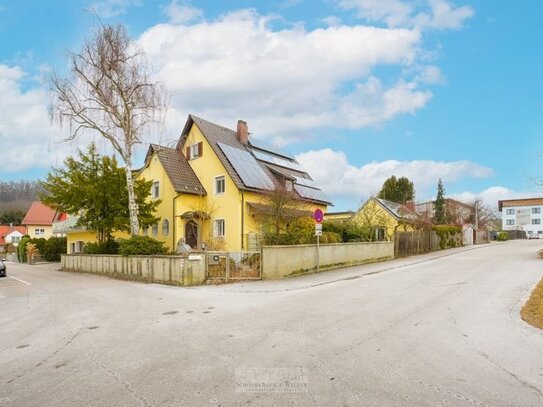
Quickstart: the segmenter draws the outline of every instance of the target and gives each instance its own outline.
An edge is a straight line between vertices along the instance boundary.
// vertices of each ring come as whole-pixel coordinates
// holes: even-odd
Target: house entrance
[[[186,221],[185,230],[185,242],[193,249],[198,249],[198,227],[195,221],[191,220]]]

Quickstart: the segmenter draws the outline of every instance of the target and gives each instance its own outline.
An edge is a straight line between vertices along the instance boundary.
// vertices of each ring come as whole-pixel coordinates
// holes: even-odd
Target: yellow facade
[[[352,218],[352,222],[362,226],[369,226],[378,229],[383,229],[386,240],[393,240],[396,231],[413,231],[414,229],[413,224],[399,219],[378,203],[375,198],[369,198]]]
[[[84,245],[90,242],[94,243],[97,242],[97,237],[95,233],[87,231],[82,231],[70,231],[66,233],[67,241],[67,254],[71,254],[82,253]],[[128,239],[130,236],[127,232],[115,232],[112,234],[115,239]]]
[[[53,236],[53,229],[51,225],[26,225],[27,227],[27,234],[32,238],[43,238],[48,239]]]
[[[157,197],[148,199],[161,199],[155,215],[159,218],[158,224],[146,230],[141,230],[140,234],[149,236],[163,242],[170,252],[175,252],[182,238],[187,242],[191,232],[197,231],[197,249],[220,250],[235,251],[248,250],[248,235],[252,233],[257,234],[261,232],[262,226],[258,218],[251,214],[247,204],[263,204],[266,200],[265,195],[254,192],[243,191],[238,188],[209,143],[196,124],[193,124],[179,150],[184,153],[187,147],[202,142],[202,155],[187,161],[207,193],[196,195],[184,192],[179,193],[170,179],[156,151],[147,159],[144,168],[138,173],[137,178],[158,183]],[[68,239],[68,252],[83,242],[96,242],[96,237],[93,233],[72,231],[67,233]],[[308,203],[299,208],[311,212],[318,208],[326,212],[326,204]],[[219,193],[215,189],[215,177],[224,177],[224,191]],[[217,221],[224,225],[224,236],[218,236]],[[117,237],[128,237],[128,235],[121,236],[113,235]]]
[[[157,236],[153,235],[150,229],[148,235],[164,242],[170,251],[175,251],[180,238],[186,238],[187,224],[190,220],[183,218],[183,214],[193,212],[206,213],[210,218],[196,221],[199,232],[199,244],[205,244],[207,249],[237,251],[247,249],[247,235],[251,233],[261,233],[261,225],[260,221],[249,214],[247,203],[265,203],[265,198],[263,194],[239,190],[208,142],[197,126],[193,125],[181,149],[183,151],[192,144],[203,143],[203,151],[202,156],[189,160],[190,165],[207,193],[206,195],[177,194],[156,153],[149,159],[148,164],[137,177],[153,181],[159,181],[159,197],[162,201],[157,210],[156,216],[160,218]],[[215,177],[225,177],[225,187],[223,193],[215,193]],[[224,220],[224,237],[217,237],[213,223],[217,220]],[[162,232],[162,225],[165,218],[172,224],[169,235],[165,236]],[[312,211],[318,208],[325,211],[327,206],[313,203],[305,205],[304,209]]]

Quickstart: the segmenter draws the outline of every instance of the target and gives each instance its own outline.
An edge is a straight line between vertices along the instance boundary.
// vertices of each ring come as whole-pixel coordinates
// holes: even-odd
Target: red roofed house
[[[15,246],[17,246],[22,236],[26,234],[26,226],[0,225],[0,251],[4,251],[6,244],[12,244]]]
[[[66,214],[58,212],[46,206],[42,203],[38,201],[34,201],[27,212],[22,222],[22,223],[27,229],[27,234],[32,238],[43,238],[47,239],[53,236],[53,227],[52,229],[53,222],[61,221],[66,219]]]

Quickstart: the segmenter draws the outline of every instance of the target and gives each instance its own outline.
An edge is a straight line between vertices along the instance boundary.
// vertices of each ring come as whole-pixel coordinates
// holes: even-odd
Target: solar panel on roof
[[[252,188],[273,190],[275,186],[272,181],[260,166],[253,156],[249,152],[221,143],[217,143],[234,169],[241,179],[245,186]]]
[[[313,180],[301,177],[294,176],[295,180],[296,180],[296,184],[313,188],[318,188]]]
[[[299,195],[303,198],[320,201],[325,202],[329,202],[329,200],[327,196],[320,190],[300,185],[294,184],[294,188]]]
[[[303,168],[297,163],[293,161],[261,152],[260,151],[252,150],[252,152],[257,159],[263,161],[277,165],[286,168],[301,172],[304,172]]]
[[[291,159],[295,158],[289,153],[279,148],[273,146],[267,143],[257,139],[251,138],[249,141],[250,145],[261,150],[262,150]]]

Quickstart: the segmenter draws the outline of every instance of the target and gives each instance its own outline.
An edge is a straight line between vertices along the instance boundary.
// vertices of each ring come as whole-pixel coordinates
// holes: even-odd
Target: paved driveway
[[[543,243],[538,241],[518,241],[479,247],[473,250],[457,250],[276,282],[258,282],[215,287],[181,288],[125,282],[92,275],[57,272],[50,266],[7,265],[9,277],[0,281],[0,405],[26,406],[111,405],[246,406],[297,405],[312,406],[543,406],[543,333],[519,320],[519,309],[543,273],[543,261],[536,256]]]

